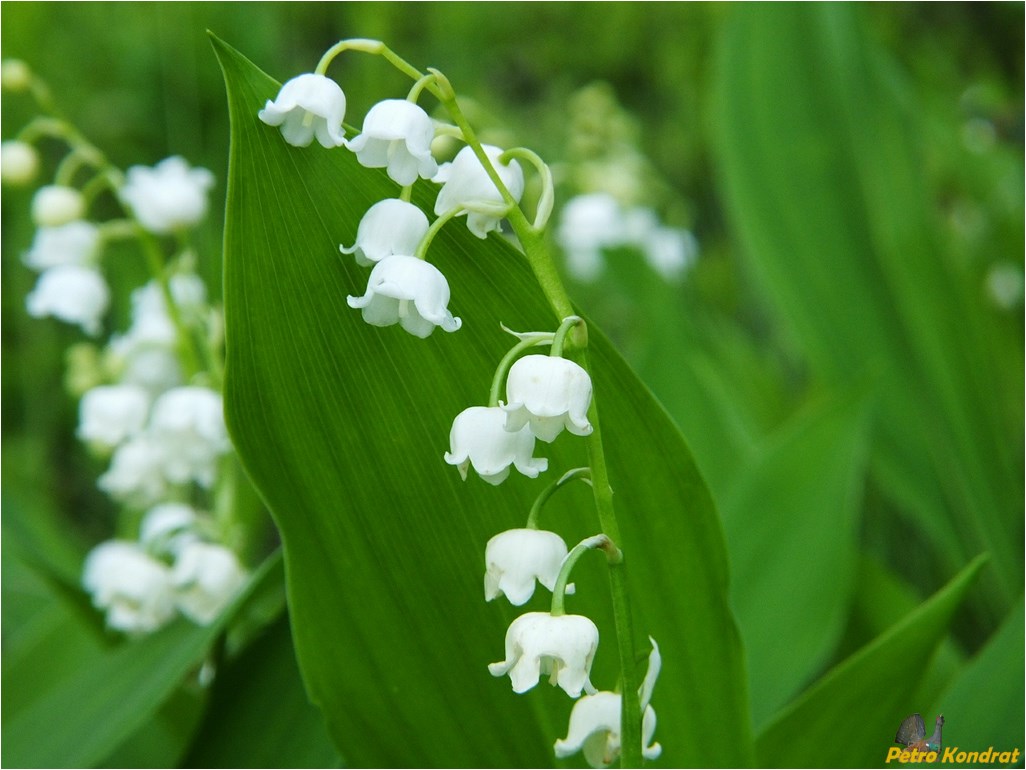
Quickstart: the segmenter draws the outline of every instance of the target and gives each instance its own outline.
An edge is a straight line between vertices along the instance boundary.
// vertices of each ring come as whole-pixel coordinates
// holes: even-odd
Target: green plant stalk
[[[453,96],[447,93],[442,101],[489,176],[509,206],[507,217],[521,244],[529,264],[558,321],[576,314],[550,254],[542,231],[535,230],[499,176]],[[641,715],[638,693],[640,685],[635,662],[635,649],[625,561],[609,565],[610,587],[623,687],[623,706],[621,716],[621,768],[642,768]],[[594,431],[586,438],[591,469],[595,503],[602,532],[619,545],[621,541],[610,487],[599,425],[596,401],[593,397],[589,416]],[[590,371],[586,349],[586,334],[584,325],[577,325],[572,336],[574,344],[580,349],[584,368]]]
[[[590,468],[580,467],[568,471],[559,479],[548,486],[536,499],[529,513],[525,528],[530,529],[538,529],[538,520],[542,508],[555,493],[574,479],[580,479],[590,485],[591,481]]]
[[[520,241],[529,264],[558,322],[576,314],[549,253],[543,231],[532,226],[499,176],[472,127],[460,108],[448,79],[440,71],[428,69],[436,78],[425,86],[445,107],[508,206],[506,216]],[[610,565],[610,585],[624,693],[621,717],[621,768],[642,768],[641,719],[633,632],[624,559]],[[616,544],[620,541],[599,427],[597,406],[593,396],[590,412],[593,432],[587,439],[595,501],[601,529]],[[326,52],[315,71],[323,75],[333,58],[344,50],[357,50],[380,55],[415,81],[420,81],[424,74],[404,60],[379,41],[351,40],[340,42]],[[586,351],[587,336],[585,325],[578,324],[571,338],[574,346],[580,349],[584,368],[590,371]]]

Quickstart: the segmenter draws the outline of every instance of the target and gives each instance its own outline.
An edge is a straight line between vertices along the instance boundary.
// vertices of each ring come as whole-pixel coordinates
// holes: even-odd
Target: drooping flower
[[[61,265],[45,270],[40,276],[34,288],[27,297],[26,306],[29,314],[37,318],[52,316],[65,322],[79,325],[86,333],[95,336],[101,331],[101,320],[109,305],[110,291],[103,277],[97,270],[77,265]]]
[[[17,186],[24,185],[32,181],[38,171],[39,163],[38,154],[32,145],[21,141],[11,140],[0,143],[0,178],[5,183]]]
[[[489,672],[496,677],[509,674],[514,692],[522,693],[534,687],[543,673],[549,675],[551,684],[560,687],[572,698],[580,697],[582,690],[592,694],[596,691],[589,679],[590,671],[599,640],[599,630],[589,618],[579,615],[566,615],[554,616],[547,612],[529,612],[515,619],[508,629],[505,639],[505,661],[489,664]]]
[[[344,131],[342,127],[346,109],[346,97],[340,86],[334,81],[322,75],[307,73],[294,77],[285,83],[274,100],[268,100],[264,108],[257,114],[260,120],[269,126],[279,126],[283,137],[288,144],[298,147],[307,147],[315,136],[320,144],[327,149],[344,145]]]
[[[196,541],[185,542],[178,554],[172,572],[172,581],[178,606],[182,614],[199,624],[206,625],[213,622],[245,583],[247,574],[232,551],[221,545]]]
[[[33,270],[40,271],[63,265],[76,265],[85,266],[92,263],[97,253],[100,242],[99,228],[90,223],[80,219],[57,227],[42,227],[37,230],[31,247],[23,256],[23,263]]]
[[[541,355],[528,355],[517,360],[510,369],[507,380],[507,404],[501,407],[506,412],[506,430],[519,431],[526,425],[537,438],[546,442],[552,442],[564,428],[575,435],[586,436],[593,431],[587,415],[592,393],[591,379],[586,370],[574,362],[560,357]]]
[[[454,420],[450,434],[450,451],[443,456],[446,462],[457,467],[464,481],[471,465],[483,480],[494,485],[500,484],[509,474],[509,466],[513,465],[520,473],[533,479],[548,468],[548,459],[532,457],[536,438],[526,427],[522,430],[514,432],[506,430],[506,415],[500,407],[485,407],[477,406],[465,409]]]
[[[157,553],[176,555],[186,543],[199,539],[196,529],[199,516],[192,507],[183,503],[159,503],[148,510],[141,521],[139,540],[142,545],[152,552]]]
[[[85,200],[79,191],[73,188],[61,185],[49,185],[40,188],[34,195],[31,208],[33,222],[40,227],[57,227],[82,218],[85,213]]]
[[[438,325],[449,333],[459,329],[462,323],[460,318],[454,318],[447,308],[450,296],[449,287],[444,275],[430,263],[412,256],[393,255],[384,258],[375,265],[370,275],[366,292],[362,297],[349,296],[347,301],[350,307],[362,310],[363,321],[375,326],[388,326],[398,323],[408,332],[418,337],[427,338]]]
[[[77,434],[80,439],[107,449],[111,449],[142,430],[146,422],[150,404],[150,395],[144,388],[130,384],[96,386],[84,394],[79,406],[79,423]]]
[[[231,448],[223,418],[222,399],[220,393],[205,387],[186,386],[172,389],[161,395],[154,404],[149,428],[153,437],[162,447],[164,455],[163,474],[171,483],[186,483],[192,480],[209,489],[215,478],[217,459]]]
[[[487,543],[485,553],[486,572],[484,579],[485,600],[490,601],[502,594],[516,607],[526,603],[534,593],[536,579],[549,590],[553,590],[563,560],[569,551],[562,538],[554,532],[524,528],[509,530],[495,535]]]
[[[154,504],[164,497],[167,491],[167,482],[163,470],[165,459],[163,447],[144,431],[120,445],[113,454],[109,468],[98,480],[99,488],[118,500],[139,507],[145,507]]]
[[[616,764],[621,752],[621,724],[622,694],[607,691],[602,691],[582,697],[574,705],[570,716],[567,738],[555,741],[554,748],[556,758],[566,758],[579,751],[583,751],[585,759],[592,768],[607,768]],[[649,637],[654,649],[650,655],[648,672],[640,690],[640,707],[642,711],[642,754],[645,759],[653,760],[659,757],[662,750],[660,745],[652,742],[656,726],[656,715],[649,703],[656,678],[661,667],[661,659],[657,644]]]
[[[443,165],[435,177],[435,182],[444,182],[436,200],[434,211],[436,215],[440,216],[459,206],[468,210],[468,227],[473,234],[482,239],[487,237],[488,232],[498,229],[500,221],[508,211],[509,207],[471,147],[463,147],[451,163]],[[518,203],[524,191],[524,178],[522,169],[516,159],[504,164],[498,161],[504,150],[490,145],[483,145],[484,152],[491,161],[500,179]]]
[[[191,168],[185,160],[177,155],[165,159],[153,167],[135,166],[128,169],[125,183],[119,193],[121,200],[127,205],[144,228],[156,234],[164,234],[195,225],[203,219],[207,210],[207,193],[214,183],[214,176],[209,170],[202,168]]]
[[[111,628],[130,633],[145,633],[155,631],[173,618],[176,612],[171,582],[171,571],[167,566],[148,555],[139,545],[133,542],[114,540],[102,543],[91,551],[85,562],[82,581],[84,586],[92,595],[93,604],[106,612],[107,623]]]
[[[664,226],[658,226],[648,233],[641,245],[646,260],[650,267],[667,280],[677,280],[694,264],[698,251],[698,242],[689,230]]]
[[[419,176],[426,179],[434,177],[439,168],[431,153],[431,144],[434,137],[434,127],[430,117],[421,107],[410,101],[399,99],[388,99],[375,104],[368,112],[364,120],[362,133],[348,142],[348,147],[355,153],[362,166],[369,168],[387,168],[387,175],[401,186],[411,185]]]
[[[430,227],[427,218],[422,209],[411,203],[398,199],[385,199],[371,206],[360,221],[354,246],[348,248],[340,245],[340,252],[354,255],[358,264],[367,266],[393,255],[412,255]]]

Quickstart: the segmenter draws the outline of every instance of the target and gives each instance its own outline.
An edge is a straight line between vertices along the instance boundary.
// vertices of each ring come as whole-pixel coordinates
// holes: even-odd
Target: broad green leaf
[[[524,523],[530,504],[546,482],[515,476],[496,489],[473,476],[465,482],[442,459],[453,417],[467,406],[484,403],[495,366],[511,344],[499,322],[517,330],[552,329],[555,322],[520,254],[500,239],[476,240],[459,220],[444,227],[428,255],[447,277],[453,292],[450,308],[464,320],[460,331],[417,340],[398,328],[371,328],[346,303],[346,295],[363,294],[368,272],[338,253],[339,243],[352,244],[358,221],[373,202],[398,193],[381,171],[363,169],[348,151],[290,147],[255,115],[279,85],[236,52],[215,40],[225,76],[233,124],[226,228],[226,415],[242,461],[275,516],[284,543],[290,610],[299,664],[311,697],[324,711],[330,731],[346,761],[358,766],[544,766],[553,763],[552,743],[564,736],[571,703],[562,692],[543,684],[523,696],[513,695],[508,680],[489,677],[486,665],[501,658],[505,629],[518,612],[501,602],[486,604],[482,597],[483,548],[489,536]],[[597,329],[591,330],[594,379],[628,563],[638,648],[649,633],[663,648],[664,668],[655,693],[666,766],[747,764],[752,758],[740,643],[727,603],[727,569],[719,521],[687,447],[668,417]],[[573,575],[578,588],[567,608],[594,617],[603,634],[592,680],[610,690],[618,674],[604,568],[597,558],[584,560]],[[574,542],[598,529],[590,498],[583,485],[552,500],[541,522]],[[583,444],[566,435],[540,451],[551,459],[548,479],[585,461]],[[433,192],[424,182],[415,188],[414,201],[430,211]],[[548,603],[539,594],[524,609],[541,609]]]
[[[964,666],[945,693],[933,703],[930,714],[944,713],[946,719],[944,734],[945,746],[957,746],[966,751],[982,751],[991,746],[1001,752],[1024,747],[1024,713],[1023,690],[1024,672],[1024,616],[1023,603],[1021,599],[983,649]]]
[[[724,499],[722,507],[732,569],[732,600],[747,653],[754,726],[759,729],[826,661],[843,630],[856,575],[859,492],[866,455],[866,413],[857,401],[848,400],[821,406],[798,417],[767,444],[754,462],[737,476],[732,493]]]
[[[832,670],[794,702],[759,735],[756,744],[759,764],[768,767],[868,767],[882,765],[893,736],[902,720],[909,714],[922,709],[923,705],[914,702],[916,682],[926,669],[937,646],[946,634],[950,621],[987,560],[984,554],[971,562],[946,586],[900,622]]]
[[[98,658],[72,672],[4,724],[3,761],[5,765],[23,767],[90,767],[104,759],[150,719],[177,688],[186,674],[200,664],[232,613],[229,609],[216,623],[203,627],[181,620],[158,632],[138,640],[124,642]],[[264,581],[281,579],[280,557],[267,560],[251,580],[247,589],[235,602],[236,608]]]
[[[878,481],[895,503],[914,517],[924,546],[931,549],[942,573],[951,573],[973,554],[987,549],[996,561],[977,595],[996,622],[1022,586],[1022,446],[1016,426],[1021,426],[1021,349],[997,350],[992,315],[986,310],[976,277],[957,263],[940,238],[925,180],[917,117],[909,97],[866,33],[857,6],[842,4],[735,7],[723,37],[718,66],[715,135],[731,222],[742,242],[746,266],[768,292],[781,322],[796,340],[818,379],[845,390],[852,382],[869,384],[880,398],[872,462]]]
[[[328,736],[322,713],[308,702],[295,660],[287,616],[283,615],[234,660],[219,670],[204,722],[184,763],[186,767],[214,768],[227,767],[340,767],[339,758]]]

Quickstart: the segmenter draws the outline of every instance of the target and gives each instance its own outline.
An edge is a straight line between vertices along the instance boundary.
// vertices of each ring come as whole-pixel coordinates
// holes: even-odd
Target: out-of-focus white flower
[[[430,227],[423,211],[414,204],[398,199],[385,199],[371,206],[360,221],[354,246],[348,248],[340,245],[340,252],[354,255],[358,264],[367,266],[393,255],[412,255]]]
[[[32,79],[32,72],[27,63],[18,59],[4,59],[0,64],[0,85],[3,89],[13,92],[22,92],[29,89]]]
[[[118,500],[140,508],[152,505],[162,499],[167,491],[167,483],[163,470],[165,462],[165,454],[162,446],[145,432],[120,445],[114,452],[109,469],[98,479],[98,487]]]
[[[198,624],[206,625],[213,622],[245,583],[247,574],[232,551],[220,545],[195,541],[184,543],[177,556],[172,573],[172,580],[179,609],[186,616]]]
[[[165,159],[153,167],[135,166],[128,169],[125,183],[119,193],[121,200],[127,205],[144,228],[156,234],[166,234],[182,228],[193,226],[202,220],[207,210],[207,193],[214,183],[214,176],[209,170],[202,168],[191,168],[181,156],[174,156]]]
[[[461,318],[454,318],[447,307],[450,297],[449,286],[443,274],[430,263],[412,256],[394,255],[384,258],[375,265],[370,275],[366,292],[362,297],[348,296],[349,307],[362,310],[363,321],[375,326],[388,326],[398,323],[408,332],[418,337],[427,338],[438,325],[449,333],[461,328]]]
[[[556,239],[566,255],[568,272],[576,279],[585,282],[593,281],[600,275],[604,267],[603,249],[622,245],[627,237],[627,228],[622,207],[614,197],[607,193],[591,193],[572,197],[564,206],[560,214],[560,221],[556,231]]]
[[[192,480],[205,487],[210,487],[215,479],[217,459],[231,448],[223,418],[222,399],[220,393],[205,387],[187,386],[173,389],[161,395],[154,404],[149,427],[153,437],[163,449],[164,456],[163,473],[171,483],[185,483]]]
[[[82,218],[85,213],[85,201],[80,192],[73,188],[60,185],[49,185],[40,188],[34,195],[31,207],[33,222],[40,227],[57,227]]]
[[[346,98],[340,86],[334,81],[322,75],[307,73],[292,78],[283,85],[274,101],[268,100],[264,108],[258,114],[259,119],[266,124],[280,127],[282,135],[288,144],[299,147],[309,146],[315,135],[318,141],[325,149],[344,145],[344,131],[342,127],[346,109]]]
[[[183,503],[163,503],[150,508],[144,516],[140,525],[140,543],[152,552],[176,555],[185,544],[198,539],[198,535],[195,530],[198,519],[196,511],[190,506]]]
[[[609,768],[618,760],[621,752],[621,724],[622,694],[602,691],[582,697],[574,705],[570,716],[567,738],[555,741],[554,750],[557,758],[566,758],[579,751],[583,751],[585,759],[592,768]],[[656,643],[649,637],[654,647],[649,659],[649,668],[640,692],[640,707],[643,713],[642,722],[642,754],[645,759],[653,760],[660,756],[662,749],[658,743],[651,743],[656,727],[656,715],[649,703],[656,678],[661,667],[661,658]]]
[[[39,165],[39,159],[38,154],[32,145],[21,141],[11,140],[0,143],[0,179],[5,183],[17,186],[24,185],[32,181],[38,171]]]
[[[484,239],[490,231],[498,229],[500,221],[510,208],[470,146],[460,150],[452,162],[441,167],[433,180],[443,183],[434,207],[435,214],[440,216],[457,207],[466,208],[468,215],[468,227],[473,234]],[[518,203],[524,192],[524,178],[522,169],[515,159],[506,164],[500,163],[499,158],[503,152],[501,148],[483,144],[483,149],[495,168],[499,177]]]
[[[125,440],[142,431],[147,419],[150,403],[150,395],[144,388],[129,384],[94,387],[84,394],[79,406],[79,423],[77,435],[82,440],[110,450]]]
[[[586,436],[593,431],[587,418],[592,392],[591,380],[586,370],[565,358],[541,355],[528,355],[517,360],[510,369],[507,380],[507,397],[509,403],[501,407],[506,413],[506,430],[519,431],[526,425],[538,439],[551,443],[564,428],[575,435]]]
[[[101,331],[101,320],[108,307],[110,299],[109,289],[103,277],[97,270],[77,265],[61,265],[45,270],[40,276],[35,286],[26,299],[27,313],[36,318],[52,316],[68,323],[78,324],[87,334],[95,336]]]
[[[1024,292],[1024,277],[1022,267],[1009,261],[1001,261],[993,264],[988,270],[985,281],[987,293],[991,301],[999,308],[1003,310],[1010,310],[1023,301]]]
[[[505,531],[494,536],[487,543],[485,553],[486,572],[484,579],[485,601],[490,601],[502,594],[516,607],[526,603],[534,593],[536,580],[549,590],[553,590],[562,563],[568,552],[567,546],[561,537],[554,532],[525,528]]]
[[[596,692],[589,679],[590,671],[599,641],[599,630],[589,618],[579,615],[566,615],[554,616],[547,612],[529,612],[515,619],[508,629],[505,639],[505,661],[489,664],[489,672],[496,677],[509,674],[514,692],[522,693],[534,687],[542,674],[548,674],[552,685],[558,685],[572,698],[580,697],[582,691]]]
[[[82,581],[84,586],[92,595],[93,604],[106,612],[107,624],[112,628],[130,633],[147,633],[157,630],[175,616],[174,596],[171,583],[171,571],[167,566],[147,555],[137,543],[115,540],[102,543],[91,551],[85,562]]]
[[[410,101],[398,99],[388,99],[375,104],[368,112],[364,121],[362,133],[348,142],[348,147],[355,153],[361,165],[368,168],[387,168],[387,175],[401,186],[411,185],[419,176],[426,179],[433,178],[439,169],[431,153],[431,143],[434,137],[434,126],[428,114],[418,105]]]
[[[24,263],[33,270],[40,271],[63,265],[76,265],[85,266],[91,264],[94,260],[100,244],[100,233],[96,226],[86,221],[78,220],[56,227],[42,227],[37,230],[31,247],[23,256]]]
[[[692,233],[685,229],[660,226],[650,231],[642,243],[642,250],[648,264],[666,280],[678,280],[693,264],[697,256],[698,248],[697,241]]]
[[[488,483],[498,485],[509,476],[509,465],[514,465],[519,472],[533,479],[548,468],[548,459],[532,457],[535,444],[535,437],[526,426],[522,430],[514,432],[506,430],[506,413],[499,407],[485,407],[477,406],[464,409],[454,420],[450,434],[450,452],[445,453],[444,458],[448,464],[456,466],[465,481],[470,466]]]

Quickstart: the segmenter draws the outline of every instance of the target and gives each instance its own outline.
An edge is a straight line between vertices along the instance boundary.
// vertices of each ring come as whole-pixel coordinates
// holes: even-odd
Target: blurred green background
[[[341,37],[379,37],[417,66],[437,66],[473,101],[473,120],[510,141],[533,148],[562,171],[561,196],[582,192],[581,164],[615,141],[644,156],[651,203],[672,224],[690,228],[701,246],[698,262],[681,283],[666,282],[626,250],[608,254],[608,270],[595,284],[570,284],[573,296],[613,339],[680,425],[718,502],[732,562],[732,597],[749,655],[753,721],[757,732],[816,677],[886,629],[984,550],[993,557],[922,682],[921,710],[951,702],[974,714],[998,707],[1010,728],[991,737],[1022,744],[1023,432],[1023,6],[1019,4],[880,4],[816,9],[673,3],[5,3],[0,30],[2,56],[24,59],[48,81],[62,110],[121,168],[180,153],[221,179],[214,198],[223,202],[228,130],[223,84],[204,30],[215,32],[280,81],[311,68],[325,49]],[[32,239],[27,192],[4,188],[2,214],[3,476],[5,557],[10,543],[73,583],[83,551],[109,533],[114,510],[94,486],[99,467],[74,440],[75,404],[63,392],[63,350],[77,338],[73,330],[26,318],[23,299],[33,283],[19,258]],[[373,58],[353,55],[332,66],[349,97],[349,122],[356,123],[377,96],[406,88],[402,78]],[[199,239],[201,274],[218,287],[222,214],[217,204]],[[31,615],[5,560],[4,634]],[[28,98],[4,94],[1,135],[6,140],[34,115]],[[1000,698],[982,699],[966,672],[1004,671],[1010,681]],[[144,275],[125,258],[124,286]]]

